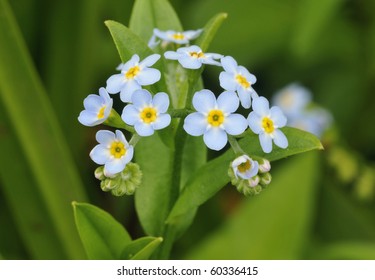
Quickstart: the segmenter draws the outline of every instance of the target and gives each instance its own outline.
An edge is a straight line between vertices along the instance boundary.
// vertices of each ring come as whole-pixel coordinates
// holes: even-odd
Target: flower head
[[[79,115],[78,119],[80,123],[86,126],[94,126],[103,123],[108,117],[112,109],[113,101],[109,96],[106,90],[103,87],[99,89],[99,95],[91,94],[84,99],[84,106],[85,110],[81,111],[80,115]]]
[[[263,97],[259,97],[254,99],[252,104],[253,110],[248,117],[249,126],[254,133],[259,134],[259,138],[261,146],[264,152],[268,153],[272,151],[272,142],[281,148],[286,148],[288,145],[288,141],[286,137],[283,133],[279,128],[284,127],[286,124],[287,120],[280,108],[276,106],[269,108],[269,103],[267,99]]]
[[[209,90],[204,89],[195,93],[193,97],[193,105],[197,112],[192,113],[187,116],[184,121],[184,130],[189,134],[193,136],[198,136],[203,135],[203,139],[208,148],[215,150],[221,150],[226,144],[228,140],[227,133],[231,135],[237,135],[243,133],[247,126],[246,120],[242,115],[232,113],[236,111],[239,105],[239,101],[235,93],[226,91],[219,95],[217,99],[213,93]]]
[[[106,88],[109,93],[114,94],[120,92],[120,97],[123,102],[130,102],[133,92],[137,90],[142,88],[142,86],[150,85],[160,80],[161,74],[159,70],[152,68],[148,68],[158,61],[161,55],[157,54],[154,54],[147,57],[141,62],[139,56],[135,54],[128,62],[119,65],[121,68],[121,73],[113,75],[107,80],[107,84]]]
[[[239,157],[238,157],[232,162],[231,166],[236,177],[237,178],[239,177],[243,179],[249,179],[257,175],[259,166],[258,167],[258,162],[253,160],[248,156],[247,155],[243,155]]]
[[[219,62],[214,59],[221,59],[222,55],[214,53],[204,53],[199,46],[194,45],[192,46],[179,48],[176,52],[172,51],[168,51],[164,53],[165,58],[173,60],[177,60],[184,68],[193,69],[199,69],[203,64],[207,64],[221,66],[220,62]]]
[[[188,44],[190,40],[192,40],[196,38],[200,35],[203,30],[202,29],[185,31],[183,32],[174,31],[172,30],[162,31],[156,28],[153,31],[153,35],[151,39],[150,38],[149,46],[154,46],[158,43],[155,38],[158,38],[165,42],[170,42],[180,44]]]
[[[233,91],[237,92],[241,102],[242,106],[247,109],[251,107],[251,98],[259,97],[251,86],[256,82],[256,77],[252,74],[243,66],[238,66],[237,62],[230,56],[226,56],[221,59],[221,63],[225,71],[221,72],[219,78],[221,87],[226,90]]]
[[[296,83],[293,83],[276,92],[272,100],[272,104],[281,108],[281,109],[285,114],[288,118],[298,115],[302,112],[311,101],[311,92],[306,88]]]
[[[127,163],[130,162],[133,156],[133,146],[129,145],[123,133],[119,129],[114,133],[110,131],[106,130],[101,130],[96,133],[96,139],[99,144],[94,147],[90,153],[90,156],[93,161],[98,164],[104,165],[104,172],[105,176],[110,177],[124,170]]]
[[[133,104],[129,104],[123,109],[122,118],[127,125],[133,125],[137,133],[141,136],[149,136],[153,134],[155,130],[163,129],[169,125],[171,121],[170,115],[166,113],[168,109],[169,105],[169,98],[167,94],[163,92],[158,93],[152,97],[152,95],[146,90],[137,90],[133,95],[131,100]]]

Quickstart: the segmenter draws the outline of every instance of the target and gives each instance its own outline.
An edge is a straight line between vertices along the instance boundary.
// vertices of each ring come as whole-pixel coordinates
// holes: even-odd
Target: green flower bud
[[[260,175],[260,180],[259,184],[264,187],[265,187],[271,183],[272,177],[270,173],[268,172],[266,173],[264,173]]]
[[[114,196],[132,195],[141,183],[142,177],[142,173],[138,164],[129,162],[123,171],[111,177],[106,177],[103,172],[104,168],[100,167],[95,170],[95,177],[101,180],[100,186],[103,191],[108,192],[110,191]]]
[[[106,178],[104,174],[104,166],[101,166],[97,168],[94,173],[96,178],[99,180],[104,180]]]

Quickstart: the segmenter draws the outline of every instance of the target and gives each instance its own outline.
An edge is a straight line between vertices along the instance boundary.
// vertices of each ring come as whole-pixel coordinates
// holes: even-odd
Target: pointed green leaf
[[[169,30],[182,31],[182,27],[178,17],[175,12],[173,8],[167,0],[137,0],[134,4],[130,20],[129,27],[131,30],[146,42],[148,42],[152,35],[154,27],[162,30]]]
[[[71,201],[77,199],[82,200],[86,199],[81,180],[59,124],[50,102],[30,57],[13,15],[6,1],[0,0],[0,38],[2,38],[0,53],[0,97],[20,144],[19,148],[25,157],[38,187],[35,191],[40,193],[59,239],[71,259],[84,257],[79,238],[76,232],[70,206]],[[23,82],[18,82],[21,76]]]
[[[204,165],[186,184],[182,193],[173,208],[168,218],[168,222],[172,222],[173,218],[189,211],[202,204],[210,198],[231,180],[227,174],[230,162],[235,158],[232,148],[222,155]],[[271,154],[265,154],[260,147],[258,136],[253,134],[247,136],[239,142],[243,150],[250,156],[258,156],[266,158],[271,161],[280,159],[288,156],[316,149],[322,149],[322,145],[317,137],[309,133],[293,128],[287,127],[282,129],[289,141],[289,145],[287,149],[281,149],[275,146]]]
[[[313,221],[313,216],[317,191],[317,184],[319,176],[319,158],[317,153],[309,153],[288,160],[273,173],[273,180],[270,186],[258,196],[248,199],[244,199],[243,203],[232,216],[215,232],[193,248],[187,256],[188,259],[300,259],[303,252],[305,251]]]
[[[113,39],[121,59],[123,63],[124,62],[128,61],[134,54],[138,54],[140,57],[142,59],[152,54],[153,54],[152,50],[148,47],[146,42],[128,28],[120,23],[108,19],[105,23],[109,30]]]
[[[89,259],[121,259],[121,254],[124,249],[131,241],[131,239],[125,228],[108,213],[97,207],[87,203],[81,203],[73,202],[74,213],[76,224],[80,237]]]
[[[133,241],[125,247],[122,253],[122,259],[133,260],[147,260],[151,256],[154,251],[159,245],[163,240],[161,237],[143,237]]]
[[[227,18],[227,14],[225,13],[220,13],[215,16],[209,20],[203,29],[203,33],[200,35],[196,41],[196,44],[201,48],[203,52],[207,51],[209,46],[216,34],[216,33],[225,19]]]

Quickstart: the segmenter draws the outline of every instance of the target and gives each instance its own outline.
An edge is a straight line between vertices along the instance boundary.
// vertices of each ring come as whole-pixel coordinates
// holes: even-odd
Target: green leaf
[[[154,236],[163,236],[163,232],[165,224],[165,220],[168,214],[170,207],[170,193],[173,164],[173,148],[167,147],[161,140],[158,133],[156,133],[152,136],[142,138],[137,145],[137,151],[135,154],[136,161],[140,166],[143,173],[142,183],[135,193],[135,203],[138,216],[142,226],[147,235]]]
[[[153,32],[153,28],[157,28],[161,30],[169,30],[182,31],[182,27],[178,17],[173,8],[167,0],[137,0],[134,4],[130,20],[129,27],[131,30],[146,42],[148,42],[151,37]]]
[[[83,257],[83,252],[79,238],[76,232],[70,206],[71,201],[77,199],[82,200],[86,199],[82,183],[61,129],[48,97],[40,81],[12,13],[6,1],[0,0],[0,37],[2,41],[0,51],[0,98],[4,105],[7,114],[20,144],[19,149],[24,155],[35,180],[37,188],[33,190],[39,193],[42,198],[48,213],[51,217],[55,230],[65,249],[69,258],[74,259]],[[23,188],[30,187],[24,184]],[[18,82],[21,76],[22,82]]]
[[[163,240],[161,237],[143,237],[133,241],[125,247],[122,253],[122,259],[133,260],[147,260],[151,256],[154,251],[159,245]]]
[[[317,153],[310,153],[290,159],[273,173],[273,180],[269,187],[258,196],[244,200],[230,219],[212,234],[206,237],[201,243],[196,245],[186,257],[188,259],[300,259],[308,240],[312,224],[317,191],[317,181],[319,177],[319,158]]]
[[[80,237],[89,259],[121,259],[122,253],[125,247],[131,242],[131,238],[123,226],[113,218],[110,214],[99,208],[90,204],[73,202],[74,213],[76,224]]]
[[[117,22],[108,19],[105,23],[109,30],[113,39],[121,59],[123,63],[124,62],[128,61],[134,54],[138,54],[140,57],[142,59],[154,53],[152,51],[147,45],[147,43],[142,40],[139,36],[134,33],[127,27]]]
[[[216,33],[223,22],[227,17],[227,13],[221,13],[216,15],[208,21],[204,28],[202,33],[198,38],[195,43],[201,48],[203,52],[207,51],[209,46],[216,34]]]
[[[230,178],[227,174],[230,162],[235,158],[234,152],[230,149],[220,156],[209,162],[200,168],[190,180],[186,184],[183,191],[173,208],[168,218],[167,222],[172,222],[173,218],[183,214],[202,204],[210,198],[229,182]],[[287,149],[281,149],[275,146],[271,154],[265,154],[260,147],[258,136],[254,134],[247,136],[239,142],[243,150],[250,156],[257,156],[266,158],[271,161],[279,159],[296,154],[316,149],[322,149],[322,145],[317,137],[311,134],[294,128],[287,127],[282,129],[289,141],[289,145]]]

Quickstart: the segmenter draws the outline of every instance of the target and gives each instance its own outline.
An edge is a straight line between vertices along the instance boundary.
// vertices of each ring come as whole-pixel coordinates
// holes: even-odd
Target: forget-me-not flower
[[[121,73],[113,75],[107,80],[107,84],[106,88],[109,93],[114,94],[120,92],[120,97],[123,102],[131,102],[133,92],[137,90],[142,88],[142,86],[150,85],[160,80],[161,74],[159,70],[152,68],[148,68],[158,61],[161,55],[157,54],[154,54],[147,57],[141,62],[139,56],[135,54],[129,61],[123,64],[121,69]]]
[[[217,99],[213,93],[209,90],[204,89],[195,93],[193,97],[193,105],[197,112],[192,113],[187,116],[184,121],[184,130],[189,134],[193,136],[198,136],[203,135],[203,139],[208,148],[215,150],[221,150],[226,144],[228,140],[227,133],[231,135],[238,135],[244,132],[247,126],[246,120],[242,115],[233,113],[239,108],[239,101],[237,96],[232,92],[227,91],[220,94]]]
[[[252,160],[248,155],[243,155],[238,157],[232,162],[231,166],[233,170],[234,175],[235,175],[237,179],[239,177],[243,179],[249,179],[253,177],[258,174],[259,165],[257,161]]]
[[[256,81],[256,77],[252,74],[243,66],[238,66],[237,62],[230,56],[226,56],[221,59],[221,64],[225,71],[221,72],[219,78],[220,82],[220,86],[226,90],[233,91],[237,92],[241,102],[242,106],[247,109],[251,107],[251,99],[258,97],[252,86]]]
[[[156,28],[153,31],[153,35],[150,40],[148,44],[151,48],[155,47],[160,41],[158,42],[156,38],[160,39],[164,42],[170,42],[180,44],[187,44],[192,40],[196,38],[200,35],[203,30],[201,29],[195,30],[191,30],[180,32],[171,30],[163,31],[160,30]]]
[[[103,87],[99,89],[99,95],[91,94],[86,97],[83,102],[85,110],[81,111],[80,115],[79,115],[78,119],[80,123],[86,126],[94,126],[103,123],[108,117],[112,109],[113,101],[109,96],[106,90]]]
[[[199,46],[194,45],[192,46],[179,48],[176,52],[174,51],[168,51],[164,53],[165,58],[173,60],[177,60],[184,68],[191,69],[198,69],[204,64],[208,64],[212,65],[221,66],[220,62],[216,61],[216,59],[221,59],[222,55],[214,53],[204,53]]]
[[[169,105],[169,98],[167,94],[163,92],[159,92],[153,96],[146,90],[137,90],[132,97],[132,104],[126,105],[121,116],[125,123],[133,126],[137,133],[141,136],[149,136],[153,134],[155,130],[163,129],[169,125],[171,121],[170,115],[166,113],[168,109]]]
[[[129,145],[123,133],[119,129],[114,133],[110,131],[106,130],[101,130],[96,133],[96,139],[99,144],[94,147],[90,153],[90,156],[93,161],[98,164],[104,165],[104,172],[105,176],[109,177],[113,176],[118,173],[123,171],[127,163],[130,162],[133,156],[133,146]]]
[[[254,99],[252,104],[253,110],[248,117],[249,126],[253,132],[259,135],[260,144],[262,148],[265,153],[270,153],[272,150],[272,142],[281,148],[286,148],[288,145],[288,141],[285,135],[279,128],[284,127],[287,122],[286,118],[279,107],[275,106],[269,109],[269,103],[267,99],[263,97],[259,97]]]

